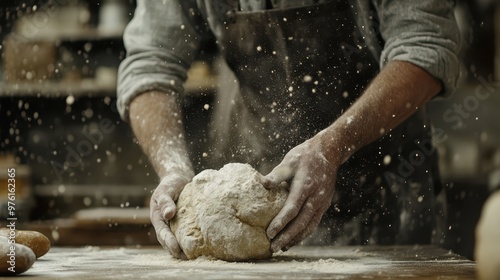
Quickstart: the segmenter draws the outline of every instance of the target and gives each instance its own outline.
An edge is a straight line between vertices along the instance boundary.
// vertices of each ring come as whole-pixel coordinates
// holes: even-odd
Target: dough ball
[[[479,279],[499,279],[500,275],[500,221],[499,217],[500,209],[500,191],[498,191],[489,198],[483,208],[480,220],[476,229],[476,236],[475,255],[477,262],[477,271]]]
[[[0,275],[13,275],[22,273],[28,270],[33,264],[36,260],[36,257],[33,251],[28,247],[17,243],[11,244],[8,238],[0,236]],[[11,245],[15,247],[14,253],[15,255],[15,259],[11,258],[8,254],[12,254],[10,249]],[[8,269],[13,266],[14,272]]]
[[[16,238],[15,236],[16,243],[24,245],[30,248],[35,254],[37,259],[38,258],[46,254],[49,250],[51,246],[50,241],[46,236],[39,232],[26,230],[16,230]],[[0,236],[9,237],[10,231],[9,229],[0,229]]]
[[[240,261],[270,258],[272,254],[270,247],[270,241],[266,234],[266,230],[272,219],[276,216],[283,206],[289,192],[283,188],[269,190],[265,189],[259,181],[260,174],[248,164],[231,163],[218,170],[205,170],[194,177],[192,182],[186,185],[177,202],[177,213],[170,224],[180,246],[189,259],[194,259],[200,256],[204,256],[229,261]]]

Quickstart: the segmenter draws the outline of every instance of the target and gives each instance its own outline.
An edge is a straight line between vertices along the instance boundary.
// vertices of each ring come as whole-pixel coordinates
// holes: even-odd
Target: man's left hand
[[[321,145],[313,138],[291,149],[285,156],[282,162],[271,171],[268,175],[263,178],[263,183],[266,188],[271,188],[276,187],[283,182],[287,182],[289,186],[289,195],[284,206],[277,216],[272,220],[267,229],[267,235],[272,241],[271,248],[274,253],[280,250],[287,250],[301,241],[315,231],[323,215],[329,207],[331,203],[335,187],[336,175],[339,164],[329,162],[322,152]]]

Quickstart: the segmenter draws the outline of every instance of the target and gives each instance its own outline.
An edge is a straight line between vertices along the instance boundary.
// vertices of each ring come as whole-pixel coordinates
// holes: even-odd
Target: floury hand
[[[190,180],[180,175],[173,174],[163,178],[155,190],[151,198],[150,213],[150,219],[155,229],[157,238],[161,245],[171,253],[176,258],[183,259],[187,259],[185,255],[182,251],[169,225],[169,221],[175,216],[177,208],[176,207],[175,202],[185,186]]]
[[[290,187],[290,192],[283,208],[271,222],[267,230],[268,237],[272,239],[271,247],[274,253],[282,249],[287,250],[301,241],[315,231],[323,215],[329,207],[333,196],[338,164],[329,162],[322,153],[320,144],[313,138],[299,145],[288,152],[281,163],[274,170],[262,179],[264,184],[267,188],[274,188],[278,186],[283,182],[287,182]]]

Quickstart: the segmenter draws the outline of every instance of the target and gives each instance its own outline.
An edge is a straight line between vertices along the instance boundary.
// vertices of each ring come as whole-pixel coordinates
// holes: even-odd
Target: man
[[[458,76],[458,31],[453,15],[452,0],[393,1],[389,0],[327,1],[276,1],[246,0],[207,1],[167,0],[163,1],[139,1],[134,17],[125,31],[124,39],[128,55],[119,68],[118,105],[122,117],[128,121],[161,180],[151,198],[151,219],[160,243],[176,257],[184,256],[167,224],[176,212],[175,202],[183,188],[195,175],[188,155],[180,105],[186,72],[201,46],[209,40],[216,40],[229,67],[236,77],[223,79],[233,89],[222,89],[217,104],[224,107],[216,111],[210,155],[220,164],[231,161],[249,162],[262,173],[273,170],[261,180],[270,189],[286,180],[290,192],[286,204],[267,229],[273,251],[286,250],[314,232],[324,215],[331,231],[329,238],[346,244],[392,244],[429,243],[436,233],[435,195],[439,192],[435,154],[430,139],[430,128],[423,105],[437,95],[445,95],[454,90]]]

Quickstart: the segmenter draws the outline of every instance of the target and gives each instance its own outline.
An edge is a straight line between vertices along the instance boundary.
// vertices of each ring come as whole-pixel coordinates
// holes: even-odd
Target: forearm
[[[190,181],[194,175],[192,166],[189,159],[184,134],[181,109],[176,100],[175,95],[152,91],[142,94],[133,99],[130,105],[130,120],[131,126],[140,146],[148,157],[159,177],[162,178],[170,174],[175,174],[183,176]]]
[[[328,160],[343,163],[356,151],[377,139],[390,131],[414,113],[440,91],[441,85],[439,81],[420,68],[410,63],[399,61],[393,61],[386,66],[372,82],[361,97],[339,118],[329,127],[317,135],[323,149]]]

